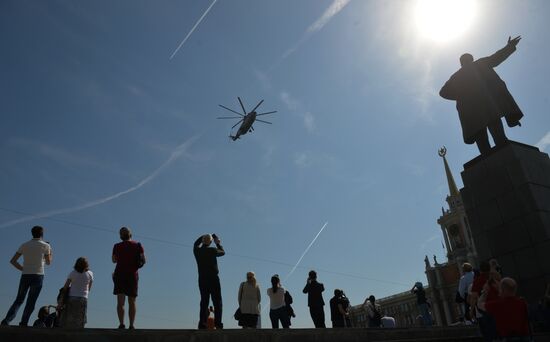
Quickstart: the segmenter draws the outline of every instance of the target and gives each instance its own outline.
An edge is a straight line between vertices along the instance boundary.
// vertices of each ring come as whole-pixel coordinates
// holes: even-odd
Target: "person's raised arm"
[[[214,240],[216,247],[216,256],[219,257],[225,255],[225,252],[222,245],[221,246],[221,241],[217,236]]]
[[[310,286],[310,279],[308,278],[307,282],[303,290],[304,295],[305,294],[309,292]]]
[[[18,252],[16,252],[10,260],[10,265],[11,263],[14,267],[20,271],[23,271],[23,267],[18,261],[22,254]]]
[[[201,235],[194,243],[193,248],[193,252],[195,256],[196,258],[197,256],[197,254],[200,248],[201,242],[202,244],[203,235]]]

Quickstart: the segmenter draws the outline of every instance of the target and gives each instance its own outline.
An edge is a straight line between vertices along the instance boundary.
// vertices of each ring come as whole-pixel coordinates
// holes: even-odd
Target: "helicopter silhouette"
[[[257,116],[272,114],[278,111],[274,111],[258,114],[256,111],[260,105],[265,101],[262,100],[255,106],[253,110],[247,113],[243,104],[239,96],[237,98],[243,111],[243,114],[237,112],[231,109],[220,104],[219,106],[240,116],[226,117],[219,117],[216,119],[240,119],[236,124],[232,126],[231,130],[242,122],[240,126],[235,135],[228,136],[234,141],[241,138],[239,137],[250,132],[254,131],[253,125],[256,121],[268,124],[272,124],[273,123],[263,120],[257,119]]]

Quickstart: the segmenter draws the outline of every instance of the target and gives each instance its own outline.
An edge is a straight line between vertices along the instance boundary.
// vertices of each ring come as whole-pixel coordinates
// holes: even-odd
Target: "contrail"
[[[334,0],[331,4],[324,12],[324,13],[311,24],[302,35],[299,41],[286,51],[282,56],[282,61],[288,57],[298,49],[303,43],[309,39],[311,35],[319,31],[336,15],[343,9],[348,5],[351,0]]]
[[[132,187],[109,196],[76,206],[72,207],[53,210],[50,211],[27,216],[0,224],[0,228],[5,228],[19,223],[26,222],[36,219],[50,217],[56,215],[69,213],[78,211],[99,205],[110,201],[130,193],[139,189],[154,179],[173,162],[186,152],[191,145],[200,137],[195,135],[184,142],[173,150],[169,158],[148,176]]]
[[[189,38],[198,26],[209,12],[213,6],[217,1],[218,0],[213,0],[209,7],[206,10],[198,20],[183,40],[170,57],[169,59],[172,60],[172,59],[179,50],[185,43]]]
[[[317,234],[307,247],[289,273],[285,278],[284,282],[291,276],[298,266],[304,257],[315,242],[316,240],[328,224],[328,222],[325,222],[325,223]]]

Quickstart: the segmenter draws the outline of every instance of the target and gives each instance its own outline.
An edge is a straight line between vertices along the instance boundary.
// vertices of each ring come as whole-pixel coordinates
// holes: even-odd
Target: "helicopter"
[[[216,119],[240,119],[231,129],[235,128],[238,125],[242,122],[235,135],[228,136],[234,141],[241,138],[239,137],[253,131],[254,131],[253,125],[256,121],[268,124],[272,124],[273,123],[263,120],[257,119],[257,116],[272,114],[278,112],[276,111],[267,112],[258,114],[256,111],[260,105],[265,101],[262,100],[255,106],[253,110],[247,113],[240,97],[237,98],[243,111],[243,114],[240,113],[220,104],[219,106],[240,116],[224,117],[219,117]]]

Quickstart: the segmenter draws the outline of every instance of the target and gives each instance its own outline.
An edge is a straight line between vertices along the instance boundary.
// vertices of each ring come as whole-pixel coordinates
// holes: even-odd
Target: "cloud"
[[[542,151],[544,151],[550,144],[550,131],[548,131],[535,145]]]
[[[314,131],[315,127],[314,117],[310,112],[306,112],[305,114],[304,112],[304,124],[306,128],[310,133]]]
[[[281,101],[285,104],[288,109],[298,115],[299,115],[303,122],[304,126],[309,133],[313,133],[315,129],[315,117],[311,112],[303,110],[303,106],[300,101],[295,98],[287,91],[284,90],[280,92],[280,97]]]
[[[288,92],[284,91],[283,91],[280,93],[280,97],[282,101],[287,107],[289,109],[294,111],[298,109],[299,102],[291,96]]]
[[[307,153],[303,152],[299,153],[296,153],[294,157],[294,164],[301,168],[305,168],[309,166],[312,162],[311,158]]]
[[[420,247],[421,250],[425,250],[428,244],[440,238],[441,235],[439,234],[437,234],[430,237],[423,242]]]
[[[270,79],[267,73],[261,72],[263,71],[257,70],[255,68],[254,73],[255,75],[260,84],[265,91],[269,91],[272,90],[272,84]]]
[[[334,0],[331,4],[318,19],[309,26],[303,34],[298,42],[297,42],[282,55],[282,59],[286,59],[288,57],[294,52],[306,41],[310,38],[310,36],[319,31],[337,14],[352,0]]]
[[[79,155],[62,148],[49,144],[38,141],[22,138],[13,138],[8,141],[10,145],[17,148],[21,148],[40,155],[66,167],[84,167],[97,169],[115,173],[128,177],[129,175],[127,172],[123,171],[108,163],[103,162],[90,157]]]
[[[35,219],[49,217],[61,214],[71,213],[103,204],[128,194],[139,189],[156,178],[159,174],[172,164],[176,160],[184,154],[185,154],[190,147],[200,136],[194,136],[175,148],[171,153],[168,159],[164,161],[161,165],[150,174],[135,185],[125,190],[116,193],[109,196],[94,200],[86,203],[71,207],[53,210],[45,212],[27,216],[0,224],[0,228],[5,228],[16,224],[30,221]]]

